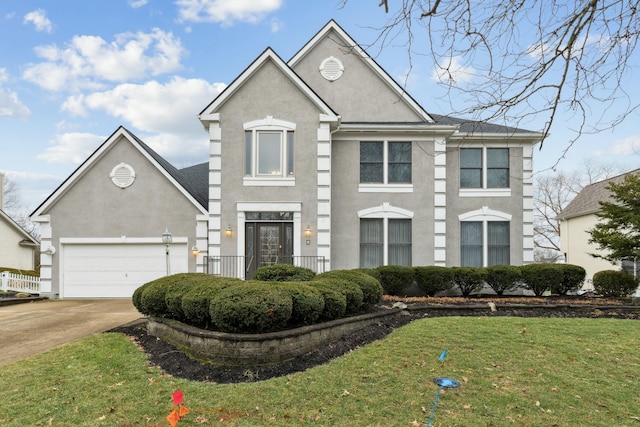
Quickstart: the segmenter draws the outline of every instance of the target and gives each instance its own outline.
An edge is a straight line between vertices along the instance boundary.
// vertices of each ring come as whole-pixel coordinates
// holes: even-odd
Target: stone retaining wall
[[[208,331],[165,318],[148,318],[148,333],[164,340],[188,354],[192,358],[224,367],[245,367],[250,368],[281,363],[314,350],[358,329],[386,318],[400,314],[401,309],[390,309],[385,311],[355,316],[289,330],[262,334],[237,334]]]

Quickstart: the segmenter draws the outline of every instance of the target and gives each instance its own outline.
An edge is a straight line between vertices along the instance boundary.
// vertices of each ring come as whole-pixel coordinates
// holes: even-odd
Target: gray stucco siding
[[[401,100],[397,92],[392,90],[379,75],[375,74],[359,55],[351,52],[348,46],[341,42],[340,36],[332,30],[302,60],[295,65],[294,70],[304,80],[341,116],[344,122],[414,122],[423,120]],[[319,71],[319,67],[323,60],[333,56],[341,61],[344,67],[344,73],[340,78],[334,81],[329,81],[322,77]]]
[[[237,230],[237,202],[263,202],[267,203],[284,202],[302,203],[302,223],[311,225],[315,231],[315,219],[317,215],[317,143],[320,111],[276,65],[268,60],[241,88],[218,109],[222,134],[221,150],[222,154],[221,177],[221,223],[225,228],[228,223]],[[294,186],[249,186],[244,184],[245,144],[244,123],[264,119],[268,116],[296,124],[294,136]],[[221,255],[235,255],[237,251],[237,239],[222,239]],[[301,244],[301,255],[315,255],[315,238],[312,245]]]

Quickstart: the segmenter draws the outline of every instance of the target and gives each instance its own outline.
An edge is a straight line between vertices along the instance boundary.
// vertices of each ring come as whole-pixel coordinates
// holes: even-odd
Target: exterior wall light
[[[306,229],[304,230],[304,234],[307,238],[311,237],[312,233],[312,231],[310,227],[310,225],[307,225]]]
[[[228,237],[231,237],[233,233],[232,227],[229,223],[225,231],[225,235]]]
[[[197,257],[198,256],[200,251],[199,251],[198,247],[194,245],[191,249],[192,254]]]

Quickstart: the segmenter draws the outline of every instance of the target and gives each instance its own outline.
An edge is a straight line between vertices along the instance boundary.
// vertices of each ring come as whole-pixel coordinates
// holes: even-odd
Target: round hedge
[[[380,282],[385,292],[390,295],[399,295],[406,289],[412,285],[415,277],[415,272],[412,267],[393,265],[389,265],[385,266],[382,266],[377,269],[380,274]]]
[[[453,287],[453,271],[451,268],[439,266],[425,266],[423,267],[414,267],[416,284],[420,290],[424,292],[428,296],[433,296],[440,292],[445,291]]]
[[[243,284],[243,280],[232,278],[223,278],[211,276],[210,282],[204,282],[195,286],[183,295],[181,302],[184,315],[187,323],[197,326],[207,327],[211,325],[211,321],[209,309],[210,299],[219,293],[223,289],[231,286]]]
[[[317,275],[310,269],[289,264],[274,264],[272,265],[264,266],[257,269],[253,276],[253,280],[260,281],[275,282],[298,281],[310,281]]]
[[[346,314],[347,302],[346,296],[332,285],[321,281],[312,281],[307,284],[317,290],[322,294],[324,301],[324,308],[320,316],[319,320],[326,321],[335,320],[341,318]]]
[[[623,271],[606,270],[594,273],[593,280],[593,285],[596,293],[605,297],[620,297],[627,296],[634,292],[638,285],[638,280],[631,275]]]
[[[289,323],[293,326],[309,325],[314,323],[319,319],[323,312],[325,305],[325,301],[321,292],[308,285],[308,282],[287,282],[274,285],[269,283],[262,286],[276,286],[282,289],[290,295],[293,305],[291,318]]]
[[[378,304],[381,300],[384,291],[379,281],[372,276],[364,272],[356,270],[334,270],[318,275],[317,279],[329,278],[333,278],[350,281],[357,285],[361,290],[363,294],[363,305],[368,306]]]
[[[361,310],[363,303],[363,293],[359,286],[350,281],[341,278],[327,277],[319,278],[314,281],[315,282],[325,283],[333,287],[332,288],[341,293],[346,297],[346,313],[349,314],[357,313]]]
[[[220,331],[234,333],[263,333],[281,330],[286,328],[292,316],[293,304],[291,296],[286,290],[276,286],[266,286],[262,283],[249,281],[244,284],[223,289],[211,298],[209,307],[211,320]]]

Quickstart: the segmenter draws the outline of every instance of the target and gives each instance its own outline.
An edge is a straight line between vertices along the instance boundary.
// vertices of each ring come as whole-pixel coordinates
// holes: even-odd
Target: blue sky
[[[344,8],[340,0],[307,1],[281,0],[64,0],[23,0],[19,2],[0,1],[0,170],[18,185],[25,209],[33,210],[92,152],[120,125],[124,125],[179,168],[207,160],[207,136],[196,115],[267,47],[271,47],[286,61],[330,19],[334,19],[357,41],[365,47],[376,39],[375,27],[383,25],[389,17],[374,1],[350,0]],[[640,147],[640,114],[636,112],[612,131],[584,136],[557,166],[562,170],[574,170],[586,158],[617,162],[628,170],[638,167]],[[426,110],[434,113],[456,115],[440,98],[445,91],[434,82],[434,67],[427,56],[415,56],[406,89]],[[561,116],[541,151],[535,153],[535,170],[542,171],[555,164],[572,135],[565,130],[571,126],[571,116]],[[368,51],[397,81],[404,82],[409,68],[405,47],[391,45],[380,53],[375,48]],[[629,95],[638,103],[640,95],[630,75]],[[532,122],[525,127],[538,131],[543,124]],[[630,64],[636,73],[638,64]]]

